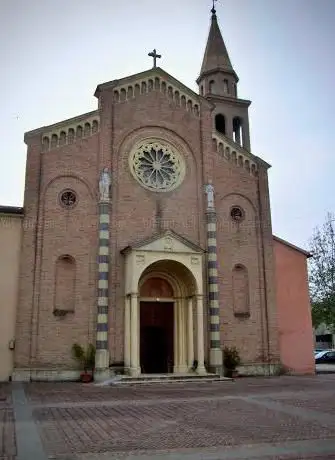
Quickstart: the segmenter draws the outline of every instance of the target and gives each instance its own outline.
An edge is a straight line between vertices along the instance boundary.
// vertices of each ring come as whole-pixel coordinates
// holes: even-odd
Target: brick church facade
[[[199,94],[195,93],[159,67],[154,67],[148,71],[98,85],[95,91],[98,110],[26,133],[27,161],[18,285],[13,377],[17,379],[31,378],[31,370],[58,370],[60,376],[70,376],[74,368],[71,350],[73,343],[96,346],[96,373],[102,377],[109,375],[111,365],[119,363],[133,376],[145,373],[190,373],[196,362],[196,373],[222,372],[222,351],[225,346],[235,346],[239,351],[244,373],[276,373],[282,364],[281,333],[288,321],[280,323],[279,289],[294,290],[287,278],[278,288],[275,243],[302,258],[302,288],[307,295],[300,300],[302,315],[307,319],[304,331],[297,331],[297,341],[303,333],[307,351],[305,371],[312,372],[312,341],[307,282],[306,253],[274,237],[272,233],[268,180],[269,165],[251,152],[248,111],[250,101],[238,98],[238,76],[233,68],[219,28],[216,12],[212,10],[210,30],[199,78]]]

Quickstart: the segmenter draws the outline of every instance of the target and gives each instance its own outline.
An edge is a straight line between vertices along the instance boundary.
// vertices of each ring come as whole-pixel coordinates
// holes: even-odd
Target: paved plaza
[[[59,383],[2,384],[0,388],[0,408],[2,433],[0,460],[86,460],[131,459],[135,460],[162,459],[208,460],[223,459],[335,459],[335,374],[305,377],[246,378],[233,381],[207,383],[205,382],[101,387],[93,384]]]

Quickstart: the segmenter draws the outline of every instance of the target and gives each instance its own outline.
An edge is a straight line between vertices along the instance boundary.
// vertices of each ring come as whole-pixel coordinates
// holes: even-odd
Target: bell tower
[[[248,151],[250,151],[250,144],[249,121],[248,108],[252,102],[238,98],[238,86],[239,78],[233,67],[219,27],[215,8],[213,6],[211,13],[211,22],[209,34],[201,68],[200,74],[197,80],[199,87],[199,94],[207,99],[215,105],[215,109],[213,117],[213,128],[218,132]]]

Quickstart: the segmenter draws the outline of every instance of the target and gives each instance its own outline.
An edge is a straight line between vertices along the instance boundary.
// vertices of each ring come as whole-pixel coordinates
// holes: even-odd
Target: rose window
[[[158,142],[149,142],[138,146],[134,151],[130,158],[130,164],[132,173],[137,180],[145,187],[153,191],[159,192],[169,191],[177,187],[182,181],[184,173],[184,165],[183,160],[179,153],[169,146]]]
[[[75,192],[71,190],[64,190],[60,195],[60,202],[62,206],[67,208],[71,208],[76,204],[77,198]]]

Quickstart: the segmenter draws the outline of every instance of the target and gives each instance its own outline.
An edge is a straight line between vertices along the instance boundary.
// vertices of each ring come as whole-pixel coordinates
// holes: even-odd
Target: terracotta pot
[[[93,378],[92,374],[90,374],[86,372],[85,372],[81,374],[80,377],[81,382],[86,383],[92,382]]]

